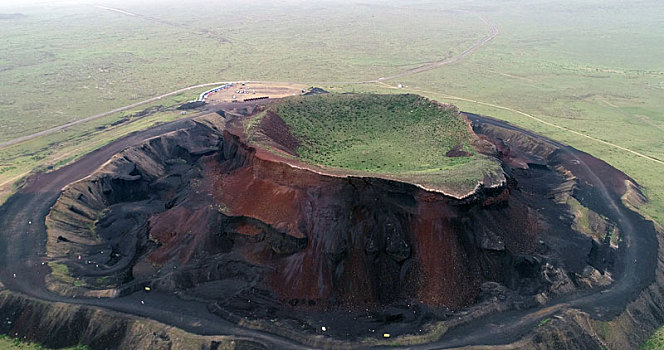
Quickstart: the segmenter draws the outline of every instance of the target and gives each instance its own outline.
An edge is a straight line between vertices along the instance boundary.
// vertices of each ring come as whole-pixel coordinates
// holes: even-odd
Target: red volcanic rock
[[[506,188],[501,191],[499,195],[487,197],[482,203],[482,206],[485,207],[491,206],[499,203],[503,203],[506,202],[509,198],[510,192],[508,188]]]
[[[211,232],[216,229],[217,219],[217,212],[208,207],[198,208],[190,208],[183,206],[179,206],[154,216],[149,219],[151,238],[161,244],[160,248],[151,253],[147,259],[151,262],[159,264],[172,260],[182,263],[186,263],[190,261],[195,253],[206,250],[208,254],[215,253],[208,249],[214,247],[209,240]]]
[[[408,184],[379,179],[327,176],[273,159],[269,153],[258,152],[229,133],[224,133],[223,156],[204,160],[201,191],[210,190],[215,207],[222,208],[225,216],[253,218],[275,231],[297,239],[306,239],[306,246],[289,254],[258,252],[249,244],[235,245],[234,251],[252,264],[271,267],[261,278],[261,286],[275,294],[280,301],[304,305],[314,302],[317,307],[339,304],[349,307],[389,303],[398,300],[412,300],[430,305],[457,308],[471,304],[478,294],[484,278],[473,257],[480,253],[479,248],[462,241],[467,233],[461,222],[464,217],[468,220],[467,204],[439,193],[431,193]],[[195,249],[201,251],[209,230],[207,224],[212,221],[209,206],[203,206],[194,212],[177,207],[151,218],[151,234],[162,246],[149,256],[155,262],[163,262],[165,257],[177,257],[185,263]],[[235,228],[234,233],[249,236],[264,235],[260,227],[245,224]],[[533,232],[519,229],[509,233],[518,241],[534,239]],[[497,197],[487,196],[483,203],[506,201],[509,191],[504,190]]]
[[[321,171],[274,153],[255,148],[231,132],[244,130],[238,122],[235,128],[222,129],[199,124],[187,130],[150,140],[117,156],[97,174],[67,189],[49,216],[49,254],[57,258],[81,255],[84,259],[69,264],[70,271],[88,277],[85,283],[94,284],[102,271],[114,276],[118,288],[131,288],[147,278],[153,290],[164,290],[208,302],[227,313],[255,319],[298,312],[345,310],[363,312],[404,305],[437,310],[457,310],[483,300],[482,287],[486,282],[500,283],[515,294],[533,296],[545,292],[555,281],[543,275],[544,266],[569,266],[569,276],[579,276],[588,265],[587,258],[592,244],[583,237],[577,239],[570,227],[569,216],[561,215],[549,193],[566,179],[549,167],[528,168],[528,164],[558,153],[551,147],[495,129],[482,143],[494,142],[505,157],[524,160],[525,169],[518,169],[519,185],[514,177],[495,186],[478,185],[470,195],[459,198],[402,181]],[[280,130],[282,122],[267,115],[263,131]],[[560,250],[543,245],[542,238],[557,240]],[[581,255],[562,248],[580,247]],[[501,144],[500,140],[512,137],[512,144]],[[525,149],[537,150],[527,158]],[[288,144],[288,135],[281,142]]]
[[[414,238],[415,256],[418,262],[420,275],[417,280],[418,291],[417,296],[423,303],[435,305],[445,305],[451,307],[466,305],[476,297],[481,279],[478,269],[470,260],[468,255],[464,250],[459,239],[459,232],[451,220],[458,216],[454,206],[440,196],[431,196],[426,193],[417,197],[417,210],[411,223],[411,227]]]

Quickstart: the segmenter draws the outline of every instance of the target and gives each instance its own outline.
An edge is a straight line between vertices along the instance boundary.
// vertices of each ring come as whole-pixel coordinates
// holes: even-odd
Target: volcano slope
[[[507,343],[524,336],[545,317],[575,306],[599,318],[615,317],[653,281],[657,249],[653,226],[625,209],[619,198],[628,191],[633,205],[643,199],[632,180],[599,160],[526,132],[474,116],[476,135],[469,120],[453,107],[412,95],[347,95],[327,94],[284,99],[228,119],[215,115],[142,142],[115,155],[90,176],[66,186],[46,217],[46,258],[52,272],[44,279],[49,289],[63,297],[27,291],[42,283],[39,274],[20,284],[8,276],[11,257],[37,259],[9,253],[3,262],[3,282],[12,289],[54,301],[68,300],[146,316],[199,333],[248,335],[271,346],[390,346],[433,342],[433,347]],[[556,342],[583,347],[600,344],[583,330],[571,333],[556,320],[556,328],[532,341],[550,345]],[[35,316],[24,315],[11,331],[35,327]],[[653,328],[662,313],[651,309]],[[146,305],[154,301],[164,307],[158,312]],[[243,327],[265,331],[247,333]],[[108,339],[94,346],[108,346]]]

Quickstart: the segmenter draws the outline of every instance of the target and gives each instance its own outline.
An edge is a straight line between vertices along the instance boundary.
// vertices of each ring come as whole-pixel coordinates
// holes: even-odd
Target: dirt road
[[[490,22],[483,16],[478,14],[477,16],[489,27],[490,33],[486,36],[461,53],[455,56],[442,60],[423,65],[422,66],[406,70],[386,77],[381,77],[374,82],[378,82],[400,78],[405,76],[412,75],[438,68],[442,66],[458,62],[482,47],[494,39],[500,32],[498,26]]]
[[[604,173],[600,176],[584,161],[590,156],[573,148],[495,119],[466,113],[474,123],[486,123],[521,132],[538,139],[543,140],[561,149],[573,163],[578,165],[574,170],[576,175],[590,183],[592,189],[585,196],[594,196],[593,202],[600,207],[602,212],[619,225],[623,235],[619,271],[616,280],[608,289],[591,291],[565,296],[542,308],[532,310],[497,313],[485,318],[481,318],[450,331],[440,340],[435,343],[414,347],[418,349],[434,349],[459,347],[467,345],[495,345],[513,342],[529,333],[544,319],[560,313],[569,308],[576,308],[588,313],[595,319],[610,320],[622,312],[628,303],[636,299],[640,292],[653,282],[658,256],[658,245],[653,226],[638,214],[626,208],[622,203],[620,194],[611,191],[605,181],[609,181],[611,174]],[[621,173],[616,169],[612,169],[617,174]]]
[[[74,121],[55,127],[8,141],[0,143],[0,149],[12,145],[43,136],[51,134],[55,132],[60,131],[69,127],[97,119],[116,113],[131,109],[139,106],[157,101],[161,99],[194,89],[225,84],[227,82],[216,82],[214,83],[208,83],[195,85],[180,89],[157,96],[138,102],[102,113],[97,114],[86,118]]]
[[[144,20],[151,21],[165,25],[179,28],[183,28],[195,34],[200,35],[217,40],[221,43],[230,43],[230,40],[221,34],[207,29],[201,28],[197,28],[187,25],[170,21],[164,20],[156,17],[148,16],[127,11],[122,9],[103,6],[99,5],[95,5],[97,8],[114,12],[127,16],[132,17],[139,18]]]

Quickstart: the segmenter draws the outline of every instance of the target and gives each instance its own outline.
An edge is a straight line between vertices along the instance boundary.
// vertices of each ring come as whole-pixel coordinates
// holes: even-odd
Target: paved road
[[[67,298],[50,293],[45,287],[44,278],[49,269],[42,263],[46,239],[45,217],[65,185],[85,177],[104,163],[114,154],[147,138],[184,127],[192,123],[188,118],[129,135],[81,158],[76,162],[53,172],[37,175],[23,188],[0,208],[0,225],[3,229],[0,235],[0,280],[8,289],[49,302],[62,302],[99,307],[148,318],[181,328],[192,333],[207,335],[221,335],[230,334],[250,338],[269,345],[273,348],[306,349],[307,347],[277,335],[239,327],[210,313],[205,304],[181,300],[173,295],[152,292],[148,295],[144,292],[137,292],[129,296],[112,299]],[[543,308],[501,313],[478,319],[449,331],[444,338],[436,342],[415,347],[425,349],[452,347],[473,344],[500,344],[515,341],[533,329],[540,320],[570,307],[579,308],[597,317],[610,317],[622,311],[627,303],[635,298],[653,280],[657,249],[654,232],[640,232],[644,225],[644,220],[623,206],[618,195],[610,192],[600,178],[577,156],[580,152],[555,142],[549,141],[567,152],[582,165],[583,177],[592,184],[597,193],[606,204],[605,212],[619,223],[625,246],[619,278],[608,290],[582,293],[565,297]],[[517,129],[499,121],[471,115],[471,120],[495,124]]]

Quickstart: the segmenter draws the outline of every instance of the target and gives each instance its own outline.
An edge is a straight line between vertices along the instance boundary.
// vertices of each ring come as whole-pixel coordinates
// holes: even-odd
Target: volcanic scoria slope
[[[582,185],[560,158],[557,146],[501,127],[486,125],[480,138],[474,133],[467,118],[454,107],[412,95],[348,95],[326,94],[285,99],[261,106],[246,115],[226,113],[227,119],[216,115],[197,119],[194,126],[156,137],[118,153],[91,176],[67,186],[47,217],[48,238],[47,253],[53,272],[48,279],[50,288],[62,294],[108,297],[128,294],[148,287],[152,293],[175,293],[182,299],[202,301],[218,316],[293,337],[321,332],[343,340],[431,332],[433,322],[461,315],[474,318],[498,310],[522,309],[544,304],[551,297],[611,283],[619,232],[607,217],[586,208],[572,196]],[[444,120],[446,129],[432,129],[426,126]],[[386,162],[399,157],[402,171]],[[429,160],[429,149],[443,156]],[[406,134],[410,142],[399,141],[398,133]],[[307,128],[336,128],[311,132]],[[330,114],[344,104],[351,107]],[[380,109],[379,116],[369,114]]]

